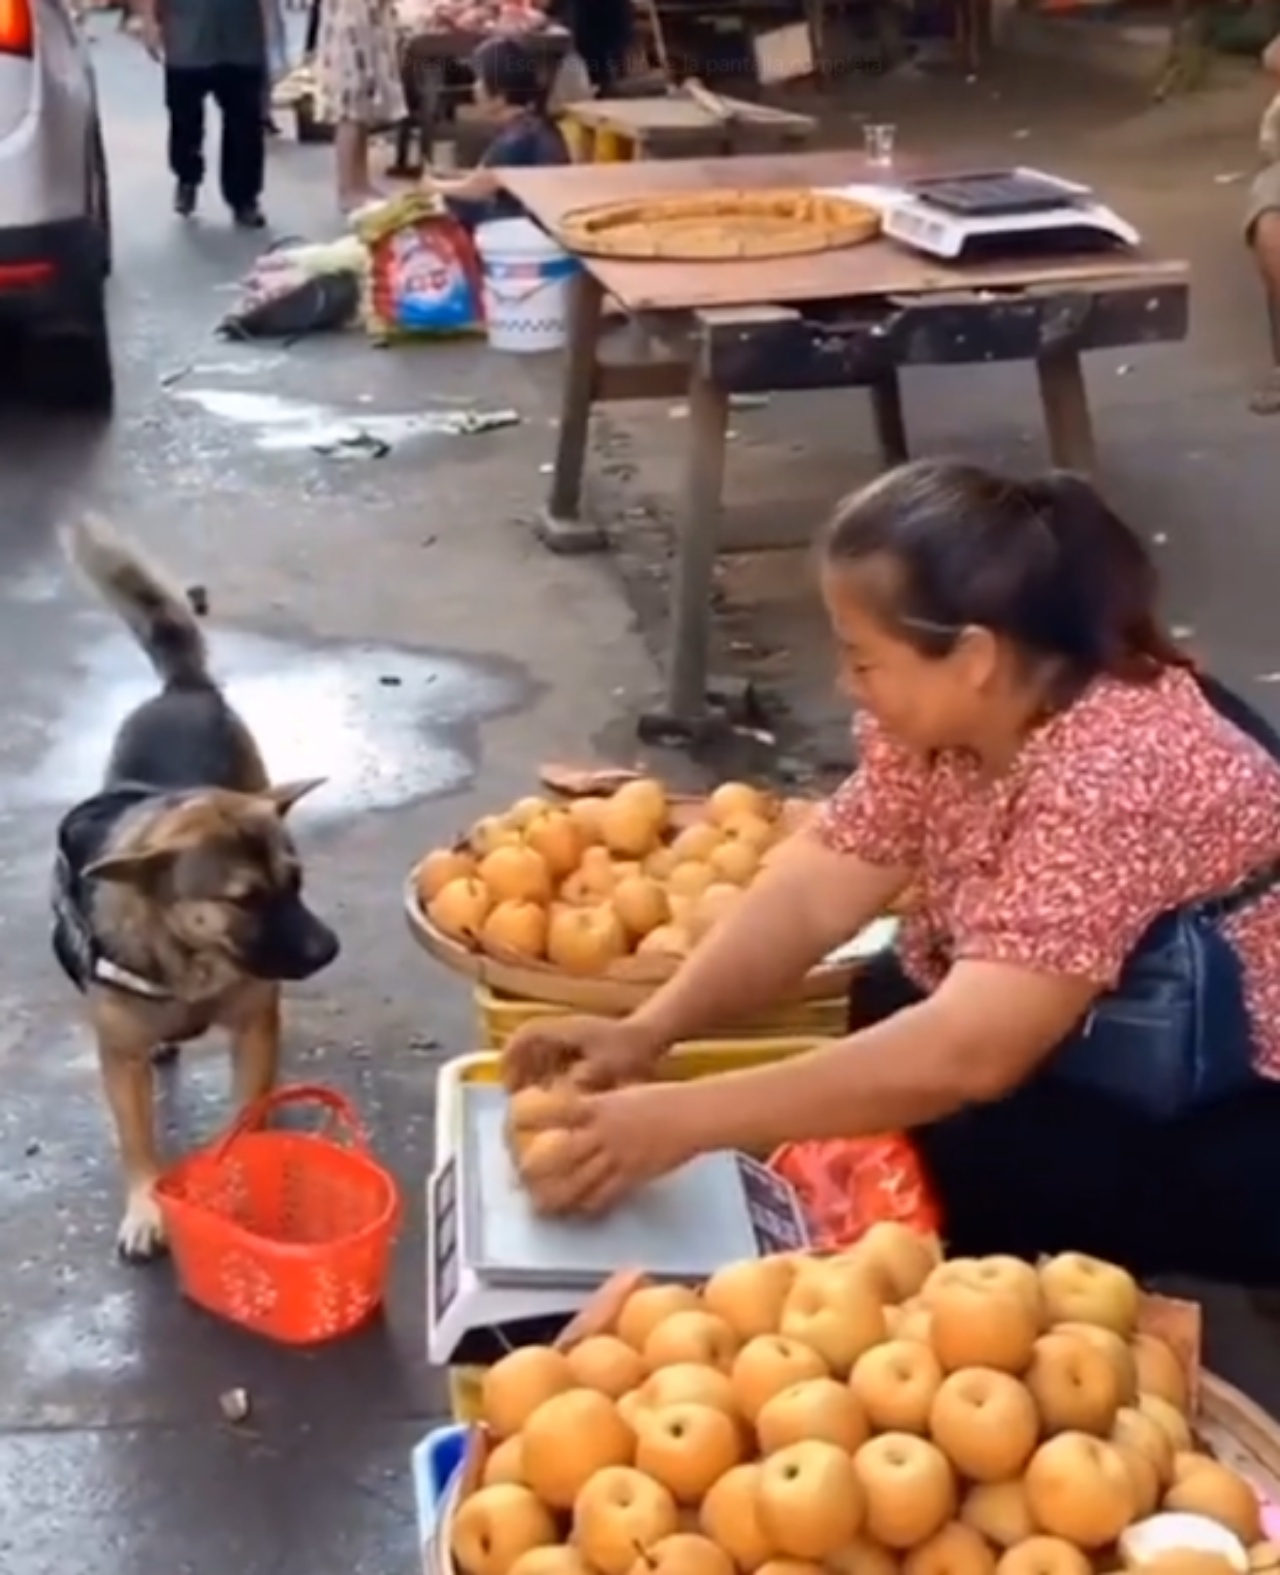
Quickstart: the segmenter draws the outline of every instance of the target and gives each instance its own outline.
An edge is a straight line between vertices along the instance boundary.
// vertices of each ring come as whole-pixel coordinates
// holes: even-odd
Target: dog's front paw
[[[117,1251],[124,1261],[136,1264],[148,1262],[161,1255],[166,1249],[164,1225],[160,1209],[150,1183],[133,1189],[129,1192],[125,1212],[117,1234]]]

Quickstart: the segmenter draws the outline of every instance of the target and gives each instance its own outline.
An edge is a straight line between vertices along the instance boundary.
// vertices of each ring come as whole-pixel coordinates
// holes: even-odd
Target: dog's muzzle
[[[255,935],[244,953],[243,961],[247,969],[258,978],[276,981],[301,981],[319,973],[336,959],[341,948],[336,933],[295,897],[287,897],[265,907],[261,912]]]

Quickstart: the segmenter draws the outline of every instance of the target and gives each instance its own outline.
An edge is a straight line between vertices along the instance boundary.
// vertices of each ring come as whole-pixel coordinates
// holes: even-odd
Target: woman
[[[568,146],[546,109],[546,91],[535,56],[516,38],[496,37],[481,45],[474,58],[474,96],[479,112],[497,128],[477,168],[459,176],[427,176],[424,187],[444,197],[451,212],[469,228],[492,219],[518,217],[524,212],[520,204],[503,188],[495,172],[499,167],[559,165],[569,162]]]
[[[335,126],[335,162],[339,206],[347,214],[380,197],[369,174],[370,135],[378,127],[395,123],[407,114],[398,54],[394,0],[324,0],[319,12],[318,52],[315,64],[317,119]]]
[[[841,506],[822,541],[821,582],[847,692],[858,703],[858,768],[666,986],[621,1023],[584,1018],[528,1026],[507,1049],[507,1081],[516,1086],[576,1054],[603,1091],[580,1101],[568,1142],[544,1147],[545,1165],[528,1179],[550,1210],[597,1211],[699,1152],[907,1129],[914,1135],[943,1207],[946,1235],[955,1253],[1093,1251],[1144,1273],[1176,1270],[1256,1284],[1280,1284],[1280,1225],[1271,1194],[1280,1123],[1280,764],[1216,709],[1156,618],[1154,571],[1139,541],[1082,480],[1058,473],[1026,484],[953,462],[919,462],[891,472]],[[1155,920],[1198,899],[1234,892],[1240,899],[1221,926],[1242,1013],[1240,1084],[1161,1121],[1110,1093],[1066,1080],[1053,1051],[1081,1034]],[[672,1043],[716,1031],[781,999],[817,961],[911,889],[916,895],[895,961],[855,988],[850,1036],[792,1062],[687,1084],[611,1086],[650,1073]]]

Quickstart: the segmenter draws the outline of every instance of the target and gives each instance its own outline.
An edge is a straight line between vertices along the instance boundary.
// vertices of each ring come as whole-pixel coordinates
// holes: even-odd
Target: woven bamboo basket
[[[550,965],[521,956],[482,952],[442,932],[427,916],[418,898],[411,872],[403,887],[403,908],[409,932],[420,947],[450,970],[468,978],[487,991],[506,999],[607,1016],[624,1016],[643,1002],[681,966],[679,958],[655,956],[622,958],[599,975],[571,975]],[[791,999],[795,1002],[843,1002],[858,967],[857,961],[825,964],[809,974],[803,986]],[[673,828],[683,828],[706,818],[706,799],[673,795],[671,806]],[[784,822],[797,829],[815,807],[810,803],[792,799],[783,806]],[[778,1007],[776,1017],[782,1019],[790,1002]],[[794,1013],[788,1022],[798,1022]]]
[[[505,996],[562,1006],[576,1011],[608,1016],[624,1015],[642,1004],[679,967],[679,959],[652,956],[624,958],[599,975],[572,975],[544,963],[472,949],[439,930],[424,913],[410,877],[403,890],[403,908],[410,933],[423,950],[452,971]],[[847,994],[857,965],[835,962],[810,972],[796,998],[807,1000],[830,1000]]]
[[[1200,1372],[1196,1429],[1203,1444],[1216,1456],[1251,1481],[1267,1501],[1280,1506],[1280,1424],[1232,1385],[1208,1372]],[[453,1511],[462,1487],[461,1472],[450,1483],[435,1529],[423,1548],[423,1568],[427,1575],[457,1575],[449,1547],[449,1533]]]

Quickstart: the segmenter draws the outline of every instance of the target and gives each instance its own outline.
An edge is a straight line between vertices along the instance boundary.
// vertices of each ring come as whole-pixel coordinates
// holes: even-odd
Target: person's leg
[[[1074,1250],[1121,1262],[1137,1273],[1154,1273],[1174,1267],[1179,1225],[1190,1193],[1177,1174],[1170,1174],[1168,1131],[1156,1127],[1107,1099],[1040,1077],[997,1102],[968,1109],[912,1132],[940,1202],[949,1249],[958,1257],[1005,1253],[1034,1260],[1042,1254]]]
[[[345,213],[379,196],[372,183],[369,168],[369,136],[367,126],[355,121],[343,120],[336,126],[334,148],[339,205]]]
[[[1280,164],[1273,164],[1259,173],[1251,186],[1245,220],[1245,236],[1262,281],[1267,312],[1270,370],[1259,385],[1250,401],[1251,408],[1258,414],[1280,414]]]
[[[1101,1096],[1041,1076],[999,1102],[965,1111],[912,1133],[943,1210],[943,1234],[956,1257],[1008,1253],[1033,1260],[1045,1252],[1084,1251],[1120,1262],[1141,1275],[1176,1273],[1254,1287],[1280,1287],[1280,1215],[1272,1201],[1271,1178],[1280,1142],[1280,1084],[1261,1082],[1248,1092],[1171,1122],[1156,1124]],[[885,956],[860,972],[850,991],[849,1030],[867,1027],[922,999],[893,958]]]
[[[998,1103],[968,1111],[913,1133],[942,1203],[948,1245],[957,1256],[1004,1252],[1033,1259],[1042,1254],[1076,1249],[1119,1262],[1142,1276],[1173,1273],[1254,1286],[1280,1286],[1280,1218],[1269,1197],[1275,1156],[1280,1149],[1280,1088],[1262,1083],[1249,1093],[1170,1122],[1154,1123],[1104,1097],[1041,1077]]]
[[[265,134],[261,110],[265,71],[261,68],[223,64],[213,74],[213,91],[222,115],[220,167],[221,194],[238,223],[250,227],[261,227],[263,223],[260,207],[265,165]]]
[[[1256,1089],[1215,1106],[1185,1124],[1186,1191],[1197,1201],[1185,1235],[1192,1258],[1175,1266],[1190,1275],[1260,1289],[1280,1288],[1280,1212],[1275,1207],[1272,1189],[1276,1155],[1280,1150],[1280,1084],[1260,1081]]]
[[[186,216],[194,211],[199,188],[204,178],[204,101],[208,85],[204,71],[168,67],[165,72],[165,95],[168,118],[168,160],[175,182],[174,207],[179,214]]]
[[[322,0],[310,0],[304,48],[304,59],[309,61],[314,58],[318,50],[321,20],[321,6]]]

